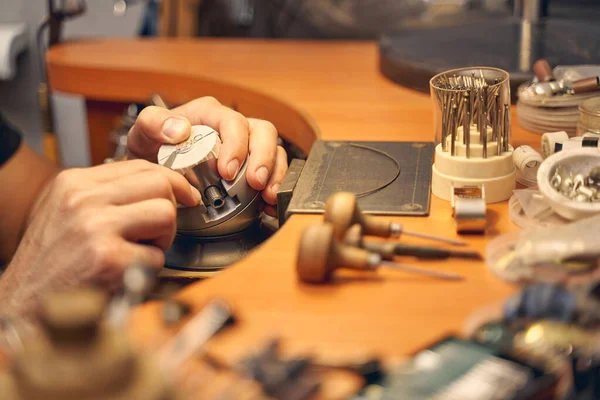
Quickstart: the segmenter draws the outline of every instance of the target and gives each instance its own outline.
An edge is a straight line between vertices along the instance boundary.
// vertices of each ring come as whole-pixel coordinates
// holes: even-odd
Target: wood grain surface
[[[282,133],[306,150],[319,133],[324,139],[424,141],[434,139],[430,96],[393,85],[378,73],[377,44],[370,42],[325,42],[218,40],[173,40],[159,39],[68,43],[52,48],[48,55],[50,81],[54,90],[80,94],[89,100],[118,102],[146,100],[153,92],[158,92],[171,102],[180,102],[204,95],[213,95],[226,104],[235,104],[245,115],[271,119]],[[333,285],[313,286],[299,283],[296,278],[295,263],[299,235],[307,225],[321,221],[321,216],[292,216],[281,230],[248,257],[215,277],[189,286],[179,295],[199,310],[210,299],[218,297],[230,301],[239,316],[239,325],[210,342],[210,352],[232,361],[271,337],[281,336],[289,352],[317,351],[323,357],[347,357],[360,354],[380,354],[390,359],[404,356],[448,333],[460,331],[467,317],[479,307],[500,301],[515,289],[496,278],[481,261],[434,261],[417,263],[428,267],[465,274],[466,281],[448,282],[392,271],[380,271],[372,274],[342,273]],[[408,229],[456,237],[449,203],[433,197],[430,217],[395,218]],[[132,334],[143,343],[156,344],[175,331],[161,325],[157,303],[137,309],[132,322]],[[488,206],[489,228],[486,235],[466,237],[472,247],[484,253],[489,240],[499,234],[517,230],[508,217],[506,202]],[[519,129],[513,114],[513,146],[528,144],[539,147],[540,136]],[[418,264],[412,259],[400,259],[405,263]],[[407,238],[410,243],[431,243]]]

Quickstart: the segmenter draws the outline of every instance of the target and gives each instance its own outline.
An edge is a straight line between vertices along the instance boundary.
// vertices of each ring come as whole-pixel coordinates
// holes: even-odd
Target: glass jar
[[[594,97],[585,101],[579,106],[580,116],[577,128],[577,136],[582,136],[587,133],[590,134],[600,135],[600,96],[598,97]]]
[[[506,151],[510,140],[510,122],[511,118],[510,107],[510,88],[509,73],[501,69],[489,67],[469,67],[446,71],[435,76],[430,81],[430,89],[433,106],[436,133],[435,138],[436,145],[441,144],[444,152],[453,151],[454,147],[453,142],[459,147],[459,141],[469,147],[468,139],[472,136],[477,143],[471,142],[471,146],[482,146],[488,139],[498,144],[498,152]],[[467,128],[471,135],[463,135]]]

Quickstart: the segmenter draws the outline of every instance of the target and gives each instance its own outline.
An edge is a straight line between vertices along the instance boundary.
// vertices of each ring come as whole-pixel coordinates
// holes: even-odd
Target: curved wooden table
[[[376,44],[369,42],[321,42],[214,40],[112,40],[108,41],[68,43],[54,48],[48,54],[50,83],[55,90],[83,95],[90,103],[144,101],[155,91],[174,103],[186,101],[199,96],[212,95],[248,115],[271,119],[282,133],[306,150],[319,133],[324,139],[383,140],[433,140],[433,125],[429,96],[393,85],[378,73]],[[375,353],[390,357],[406,355],[448,333],[460,331],[469,314],[483,305],[497,302],[513,292],[513,288],[497,279],[482,262],[456,261],[422,263],[430,267],[459,272],[468,278],[462,282],[439,281],[396,272],[381,271],[367,279],[355,279],[346,273],[335,285],[309,286],[296,282],[295,261],[299,234],[306,225],[320,221],[319,216],[293,216],[277,234],[242,261],[215,277],[189,286],[179,295],[199,309],[211,298],[222,297],[234,306],[240,319],[239,325],[210,343],[211,352],[230,360],[235,360],[270,337],[280,335],[291,352],[318,350],[326,356],[347,356],[351,354]],[[455,236],[450,204],[433,196],[429,218],[410,217],[398,218],[408,229]],[[137,338],[154,344],[173,332],[162,327],[156,305],[139,308],[131,327]],[[509,221],[506,203],[489,205],[490,232],[484,237],[468,237],[471,246],[485,253],[485,245],[494,235],[519,229]],[[513,145],[529,144],[539,146],[539,136],[514,127]]]

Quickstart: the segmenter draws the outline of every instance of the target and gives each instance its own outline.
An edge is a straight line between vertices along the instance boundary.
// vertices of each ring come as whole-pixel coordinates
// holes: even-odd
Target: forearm
[[[23,142],[18,150],[5,164],[0,167],[0,187],[3,192],[0,196],[0,264],[9,262],[14,254],[17,247],[27,226],[30,213],[35,207],[36,202],[40,200],[43,190],[57,172],[56,167],[36,153]]]

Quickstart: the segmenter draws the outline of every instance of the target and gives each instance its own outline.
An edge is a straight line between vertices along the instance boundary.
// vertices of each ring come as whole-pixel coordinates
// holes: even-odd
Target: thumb
[[[159,107],[153,106],[148,106],[139,115],[134,125],[128,134],[127,143],[129,153],[136,158],[143,158],[151,161],[156,162],[157,153],[161,145],[166,143],[173,144],[181,142],[185,140],[189,137],[191,130],[191,124],[189,120],[176,112]]]

